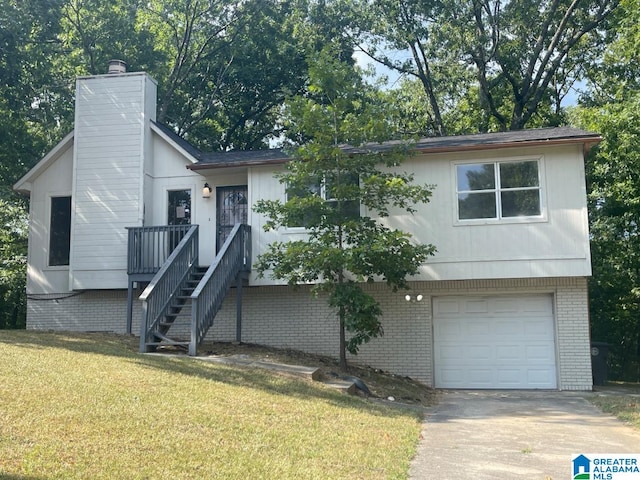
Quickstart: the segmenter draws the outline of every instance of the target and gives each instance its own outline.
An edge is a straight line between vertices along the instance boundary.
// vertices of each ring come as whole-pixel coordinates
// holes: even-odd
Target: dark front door
[[[247,186],[234,186],[232,187],[219,187],[216,189],[217,207],[217,229],[216,252],[221,249],[227,237],[236,223],[246,224],[248,216]]]

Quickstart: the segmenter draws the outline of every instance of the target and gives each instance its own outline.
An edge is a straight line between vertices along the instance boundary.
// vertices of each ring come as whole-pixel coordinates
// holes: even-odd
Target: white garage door
[[[529,296],[435,297],[433,303],[435,387],[440,388],[507,389],[543,389],[556,388],[555,342],[552,300],[551,295],[533,295]]]

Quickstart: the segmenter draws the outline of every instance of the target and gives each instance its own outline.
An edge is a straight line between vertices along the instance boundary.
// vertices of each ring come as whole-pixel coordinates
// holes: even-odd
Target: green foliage
[[[593,277],[590,282],[591,329],[593,340],[609,342],[612,346],[610,361],[612,378],[636,381],[640,379],[639,355],[640,349],[640,234],[640,153],[636,147],[640,142],[640,97],[637,93],[623,103],[613,103],[590,109],[584,109],[580,112],[583,125],[602,134],[605,139],[588,158],[587,168]]]
[[[324,50],[312,64],[310,72],[309,96],[293,98],[289,104],[288,121],[290,135],[305,142],[295,150],[294,158],[279,177],[287,192],[287,201],[259,200],[254,210],[266,216],[265,230],[304,226],[307,239],[285,242],[274,242],[259,258],[256,266],[261,275],[269,272],[275,278],[286,279],[289,284],[316,283],[315,290],[328,292],[330,306],[336,310],[341,326],[341,364],[346,367],[345,349],[355,354],[359,346],[383,334],[380,318],[382,312],[378,303],[360,287],[362,282],[385,281],[393,290],[406,287],[406,277],[417,273],[419,267],[435,249],[430,245],[414,245],[409,234],[385,226],[379,219],[390,215],[392,209],[413,212],[415,203],[427,203],[432,192],[427,185],[413,185],[413,175],[399,170],[400,161],[408,154],[406,150],[382,149],[377,142],[388,136],[388,125],[353,68],[340,62],[332,50]],[[352,334],[347,344],[345,337],[345,329]],[[354,213],[354,205],[360,206],[360,215]]]
[[[26,299],[25,294],[27,246],[27,235],[28,229],[26,212],[23,205],[14,199],[9,200],[0,195],[0,329],[8,329],[25,328],[26,320]]]
[[[346,282],[335,285],[332,290],[329,299],[329,305],[337,310],[342,314],[346,330],[353,333],[347,342],[346,349],[353,354],[357,354],[360,345],[368,342],[373,338],[382,336],[383,330],[381,322],[371,320],[379,318],[382,314],[382,309],[376,300],[370,295],[365,292],[355,282]]]
[[[593,276],[589,282],[592,339],[610,343],[610,378],[635,381],[640,380],[640,153],[640,95],[637,88],[640,71],[637,45],[640,37],[637,21],[640,7],[636,1],[623,1],[614,19],[618,23],[616,41],[610,45],[597,69],[590,71],[590,95],[582,99],[585,106],[573,112],[577,121],[584,127],[602,134],[603,140],[587,159],[587,178]]]
[[[561,103],[576,81],[584,75],[583,65],[594,61],[602,51],[606,39],[600,34],[609,28],[607,21],[620,0],[602,0],[541,2],[536,0],[447,0],[439,2],[399,2],[388,0],[373,2],[363,0],[353,2],[358,13],[355,17],[361,48],[380,63],[414,79],[421,84],[428,112],[428,129],[436,135],[465,131],[465,126],[458,124],[463,118],[456,114],[457,106],[462,102],[476,112],[475,131],[514,130],[527,126],[556,125],[563,120]]]

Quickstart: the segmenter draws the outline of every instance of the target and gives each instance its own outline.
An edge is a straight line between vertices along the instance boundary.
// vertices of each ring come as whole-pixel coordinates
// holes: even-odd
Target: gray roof
[[[531,129],[503,132],[426,138],[420,139],[412,144],[415,150],[425,153],[433,153],[517,147],[539,145],[582,143],[587,148],[601,140],[600,134],[570,127],[553,127],[551,128]],[[260,165],[274,163],[284,163],[291,158],[281,149],[273,149],[219,152],[206,153],[199,150],[172,131],[169,127],[155,123],[159,128],[177,144],[196,159],[197,163],[188,167],[193,170],[239,166]],[[400,141],[392,141],[379,144],[369,144],[359,147],[343,146],[344,151],[356,153],[369,151],[386,151],[407,143]]]
[[[524,143],[586,143],[590,144],[599,142],[601,138],[599,134],[570,127],[554,127],[552,128],[528,129],[506,132],[490,133],[432,138],[425,138],[417,142],[416,147],[421,150],[434,150],[443,148],[452,149],[464,149],[481,146],[491,148],[498,145],[505,146],[517,146]]]

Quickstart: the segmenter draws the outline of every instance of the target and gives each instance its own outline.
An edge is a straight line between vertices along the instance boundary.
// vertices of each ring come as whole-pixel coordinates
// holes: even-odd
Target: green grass
[[[594,404],[604,412],[612,414],[621,420],[635,428],[640,429],[640,385],[638,384],[615,382],[610,383],[616,390],[617,394],[606,394],[606,388],[603,388],[603,395],[594,396],[590,399]]]
[[[135,339],[113,335],[52,333],[25,331],[0,331],[0,479],[189,479],[310,479],[345,478],[354,479],[405,478],[419,437],[421,419],[416,413],[369,403],[360,398],[347,396],[310,382],[279,376],[270,372],[212,364],[188,358],[170,358],[135,354]]]

